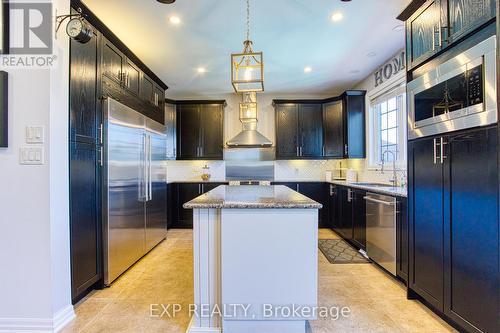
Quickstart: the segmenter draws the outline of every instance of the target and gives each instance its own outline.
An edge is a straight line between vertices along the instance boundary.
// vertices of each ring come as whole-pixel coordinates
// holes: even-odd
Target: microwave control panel
[[[483,65],[480,65],[471,69],[467,71],[468,105],[469,106],[475,105],[483,103]]]

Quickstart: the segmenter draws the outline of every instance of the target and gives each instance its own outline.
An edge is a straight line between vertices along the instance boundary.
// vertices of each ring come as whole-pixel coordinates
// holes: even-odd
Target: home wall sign
[[[377,87],[385,82],[389,80],[395,75],[402,71],[406,69],[405,61],[406,61],[405,57],[405,53],[403,50],[400,54],[392,59],[378,70],[374,73],[375,83],[375,87]]]

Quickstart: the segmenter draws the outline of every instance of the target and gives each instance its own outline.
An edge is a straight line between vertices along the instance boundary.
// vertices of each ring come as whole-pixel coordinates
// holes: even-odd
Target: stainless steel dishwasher
[[[396,198],[394,197],[372,193],[368,193],[365,197],[366,203],[366,243],[367,255],[378,264],[394,275],[396,275],[396,221],[397,211]]]

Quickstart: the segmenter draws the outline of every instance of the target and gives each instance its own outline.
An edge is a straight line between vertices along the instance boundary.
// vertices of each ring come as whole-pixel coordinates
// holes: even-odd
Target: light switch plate
[[[40,126],[30,126],[26,127],[26,143],[29,144],[39,144],[44,143],[44,127]]]
[[[42,147],[24,147],[20,148],[20,164],[23,165],[43,165],[44,163],[44,148]]]

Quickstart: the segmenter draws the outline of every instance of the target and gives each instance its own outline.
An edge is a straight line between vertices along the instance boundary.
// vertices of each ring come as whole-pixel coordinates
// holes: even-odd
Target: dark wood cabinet
[[[109,96],[130,107],[163,124],[164,122],[165,90],[140,69],[136,64],[107,39],[103,36],[101,44],[101,71],[103,76],[102,83],[102,92],[104,96]]]
[[[366,196],[366,192],[362,190],[354,189],[353,188],[351,196],[352,200],[352,205],[353,237],[353,241],[357,247],[361,249],[366,250],[366,203],[364,197]]]
[[[447,0],[448,4],[448,19],[449,29],[448,28],[449,43],[459,39],[468,33],[472,31],[496,16],[496,0]]]
[[[323,125],[322,120],[322,106],[319,104],[303,104],[299,105],[298,120],[298,131],[299,153],[301,158],[322,158],[323,154],[323,136],[322,129]]]
[[[165,104],[165,122],[167,141],[167,150],[166,155],[167,159],[174,160],[176,159],[176,153],[177,149],[176,144],[176,108],[175,104],[169,102]]]
[[[223,138],[223,108],[217,104],[207,104],[201,106],[200,119],[201,136],[200,149],[201,157],[207,159],[223,159],[223,149],[224,145]]]
[[[443,170],[442,165],[434,160],[437,138],[428,138],[409,143],[409,186],[408,195],[411,204],[409,208],[410,214],[410,246],[411,250],[410,277],[410,287],[429,302],[437,309],[443,310],[443,279],[444,275],[443,258],[443,226],[444,213]]]
[[[172,213],[170,215],[171,222],[170,224],[172,228],[188,229],[193,227],[193,209],[184,209],[183,204],[190,201],[199,196],[221,185],[228,184],[223,182],[203,183],[194,183],[175,183],[169,184],[171,201],[168,205],[171,206]]]
[[[324,228],[328,226],[329,212],[329,200],[328,193],[327,184],[322,182],[299,182],[297,185],[297,191],[313,200],[314,200],[323,205],[323,209],[322,207],[319,211],[318,222],[318,228]]]
[[[366,91],[351,90],[344,93],[344,106],[346,122],[344,128],[346,129],[344,132],[344,143],[345,153],[344,158],[366,158],[366,139],[365,130],[366,132],[365,123],[366,119],[365,100]]]
[[[83,297],[87,290],[102,278],[101,257],[101,220],[99,216],[100,212],[100,171],[98,167],[99,151],[93,144],[75,142],[71,144],[70,163],[70,230],[72,299],[74,304]]]
[[[496,0],[430,0],[426,2],[411,15],[406,22],[407,58],[408,68],[412,69],[422,64],[435,55],[443,51],[456,42],[492,20],[496,14]]]
[[[353,190],[345,187],[339,187],[338,190],[339,201],[341,205],[340,208],[340,217],[337,229],[333,229],[345,239],[352,242],[353,236],[353,199],[352,201]]]
[[[466,331],[473,332],[496,332],[499,326],[499,305],[498,292],[499,261],[498,146],[498,132],[496,127],[468,130],[452,134],[409,142],[409,198],[410,256],[409,286],[412,290],[427,301]],[[438,156],[444,155],[443,159],[435,159],[436,151]]]
[[[407,214],[407,198],[398,197],[397,200],[396,232],[396,255],[397,261],[396,266],[397,276],[401,279],[406,283],[408,283],[409,264],[409,234]]]
[[[329,224],[329,228],[335,231],[340,227],[341,211],[342,203],[340,199],[341,198],[339,194],[340,193],[339,189],[340,187],[331,183],[329,186],[329,218],[328,222]]]
[[[407,21],[407,61],[411,68],[416,66],[439,51],[442,45],[442,35],[443,31],[441,21],[442,21],[441,12],[441,0],[429,0]]]
[[[102,277],[101,251],[100,163],[99,125],[101,121],[101,115],[97,95],[98,78],[97,74],[98,62],[98,44],[100,36],[96,30],[95,35],[89,42],[84,44],[70,40],[70,90],[69,94],[70,116],[69,123],[70,141],[69,145],[70,207],[70,241],[72,302],[76,303],[85,295],[92,286],[99,282]]]
[[[141,91],[140,89],[141,98],[145,101],[151,103],[149,104],[154,104],[154,81],[145,74],[143,74],[141,82]]]
[[[177,108],[177,159],[195,159],[199,157],[200,153],[199,146],[200,148],[200,135],[201,127],[199,114],[200,112],[200,106],[193,104],[177,105]]]
[[[275,103],[276,125],[276,159],[305,159],[322,158],[323,153],[322,114],[322,109],[321,104],[317,103],[313,104],[305,103],[284,103],[286,104]]]
[[[298,158],[299,153],[298,148],[298,138],[297,134],[298,130],[298,104],[284,104],[282,105],[277,105],[275,109],[276,115],[276,158],[281,159],[293,159]]]
[[[323,121],[324,127],[323,131],[324,139],[324,157],[329,158],[336,158],[340,159],[344,158],[344,121],[343,117],[344,113],[343,103],[342,99],[334,102],[326,103],[323,107]]]
[[[497,332],[500,326],[499,311],[499,231],[498,158],[498,132],[496,127],[487,129],[469,131],[446,138],[444,170],[445,223],[444,234],[444,268],[444,307],[445,313],[462,327],[471,332]]]
[[[131,93],[135,95],[139,96],[140,90],[140,86],[141,72],[137,66],[132,63],[129,59],[125,59],[123,63],[124,63],[124,69],[123,73],[124,73],[123,83],[125,88]]]
[[[102,57],[102,61],[101,70],[102,74],[113,80],[119,84],[122,84],[123,76],[123,64],[126,59],[120,51],[107,39],[104,36],[102,39],[102,47],[101,51]]]
[[[323,106],[323,114],[324,158],[366,158],[365,113],[365,99],[366,91],[351,90],[345,92],[342,96],[332,101],[326,102]]]
[[[223,160],[223,114],[224,104],[193,104],[183,103],[177,105],[177,159],[184,160],[204,159],[213,160]]]

